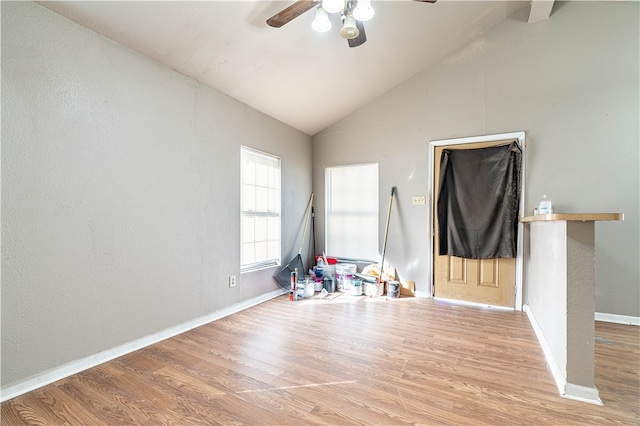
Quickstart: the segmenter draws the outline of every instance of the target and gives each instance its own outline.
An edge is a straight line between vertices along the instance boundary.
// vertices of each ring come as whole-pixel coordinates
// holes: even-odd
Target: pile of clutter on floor
[[[415,283],[411,281],[398,280],[395,269],[385,264],[385,258],[389,225],[393,200],[396,188],[392,186],[390,197],[382,251],[382,259],[380,264],[375,263],[363,267],[359,273],[357,264],[341,262],[336,258],[327,257],[324,253],[316,258],[316,265],[305,274],[301,255],[309,219],[312,219],[313,253],[316,253],[315,238],[315,216],[313,208],[314,195],[312,191],[308,205],[302,239],[297,255],[281,270],[274,277],[281,286],[286,288],[288,278],[290,273],[289,300],[296,300],[316,297],[317,292],[321,298],[335,292],[346,293],[356,296],[380,297],[386,294],[387,299],[399,299],[401,295],[415,296]]]
[[[413,282],[401,283],[396,278],[396,270],[387,264],[381,273],[379,264],[375,263],[364,266],[360,272],[354,263],[339,262],[337,258],[322,256],[316,256],[316,265],[309,269],[308,274],[303,275],[296,269],[291,272],[291,284],[289,294],[289,300],[297,300],[310,298],[316,296],[323,298],[332,293],[337,292],[349,294],[355,296],[380,297],[386,295],[388,299],[400,299],[402,288],[402,295],[413,295]]]

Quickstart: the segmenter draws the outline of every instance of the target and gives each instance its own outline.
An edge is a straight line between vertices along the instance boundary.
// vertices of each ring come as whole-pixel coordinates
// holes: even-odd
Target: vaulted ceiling
[[[265,21],[294,1],[231,1],[96,1],[40,2],[43,6],[119,43],[310,135],[315,134],[428,66],[531,3],[523,0],[473,1],[439,0],[435,4],[406,0],[372,0],[376,15],[365,24],[367,42],[352,49],[339,34],[340,20],[338,15],[331,15],[333,27],[329,32],[319,33],[312,30],[313,10],[307,12],[280,28],[271,28]],[[534,13],[547,18],[553,1],[536,1],[529,17],[534,20]]]

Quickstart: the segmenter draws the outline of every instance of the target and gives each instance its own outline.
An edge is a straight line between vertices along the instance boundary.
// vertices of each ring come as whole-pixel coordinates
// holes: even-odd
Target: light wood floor
[[[640,327],[601,323],[596,324],[596,382],[604,407],[560,398],[528,319],[523,313],[461,306],[435,300],[412,298],[393,300],[342,295],[332,300],[308,300],[291,302],[284,296],[151,346],[3,403],[1,407],[2,425],[121,425],[126,424],[155,425],[269,425],[358,424],[373,425],[440,424],[469,425],[491,424],[564,425],[640,424]]]

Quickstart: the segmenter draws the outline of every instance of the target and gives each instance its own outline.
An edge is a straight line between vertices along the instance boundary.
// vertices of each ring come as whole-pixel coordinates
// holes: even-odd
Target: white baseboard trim
[[[431,296],[428,292],[416,291],[415,293],[415,297],[426,298],[431,298]]]
[[[279,289],[265,294],[208,314],[127,343],[58,367],[7,387],[0,390],[0,403],[10,399],[85,370],[174,336],[249,308],[289,292],[283,289]]]
[[[525,304],[523,305],[523,309],[526,313],[541,346],[547,363],[558,388],[560,395],[564,396],[567,383],[565,374],[560,367],[551,350],[551,348],[543,334],[541,329],[534,316],[529,306]]]
[[[599,397],[599,393],[596,387],[587,387],[570,383],[567,383],[565,387],[564,393],[561,395],[566,398],[579,401],[593,404],[602,406],[603,404]]]
[[[612,314],[596,312],[595,315],[595,320],[600,321],[614,323],[630,325],[640,326],[640,317],[628,316],[624,315]]]
[[[492,309],[508,311],[514,311],[514,308],[510,307],[506,307],[493,305],[484,304],[475,302],[470,302],[462,300],[442,298],[440,297],[434,297],[435,300],[437,300],[453,304],[479,308]]]

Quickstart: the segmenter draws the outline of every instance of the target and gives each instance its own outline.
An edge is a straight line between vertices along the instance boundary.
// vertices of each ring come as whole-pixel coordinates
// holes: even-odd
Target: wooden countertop
[[[624,214],[620,213],[558,213],[556,214],[549,214],[529,216],[520,218],[520,221],[524,223],[552,221],[613,221],[624,220]]]

